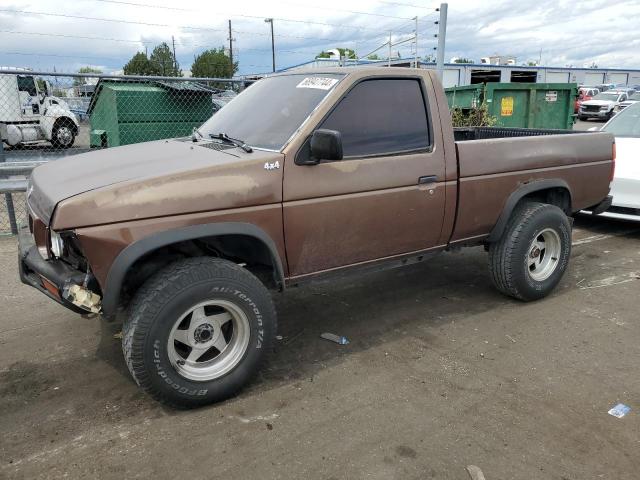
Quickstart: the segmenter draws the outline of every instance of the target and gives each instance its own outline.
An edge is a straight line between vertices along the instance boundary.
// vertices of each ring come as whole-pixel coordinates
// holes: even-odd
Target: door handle
[[[419,185],[431,184],[437,182],[437,176],[435,175],[431,175],[429,176],[423,176],[419,177],[418,182]]]

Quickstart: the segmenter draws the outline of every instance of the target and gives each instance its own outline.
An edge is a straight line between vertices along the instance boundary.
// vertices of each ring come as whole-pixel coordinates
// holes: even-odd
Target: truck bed
[[[571,213],[598,203],[608,194],[608,182],[593,182],[594,178],[611,178],[614,137],[603,132],[577,132],[562,130],[541,130],[477,127],[454,130],[459,173],[458,208],[458,217],[452,238],[453,242],[479,238],[490,233],[511,194],[527,183],[553,178],[570,192]]]
[[[454,137],[456,142],[463,141],[480,140],[504,138],[522,137],[559,135],[585,133],[579,131],[555,129],[534,129],[518,128],[496,127],[460,127],[454,129]]]

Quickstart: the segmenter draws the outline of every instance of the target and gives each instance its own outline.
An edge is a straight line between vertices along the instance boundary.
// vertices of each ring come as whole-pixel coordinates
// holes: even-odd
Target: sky
[[[422,58],[435,52],[438,14],[435,10],[440,4],[422,0],[307,0],[222,2],[183,0],[179,2],[164,0],[39,0],[30,1],[0,0],[0,66],[26,67],[46,71],[73,72],[84,66],[96,67],[107,73],[118,72],[136,51],[152,50],[157,43],[174,41],[178,60],[183,70],[189,70],[195,54],[209,48],[228,46],[228,20],[232,21],[234,58],[239,61],[239,75],[271,72],[271,40],[269,26],[263,19],[273,17],[276,51],[276,68],[282,68],[312,60],[320,51],[338,47],[351,48],[363,56],[383,45],[391,35],[393,42],[411,38],[415,28],[414,17],[418,16],[418,54]],[[479,62],[480,58],[495,54],[516,56],[518,63],[542,60],[542,65],[583,67],[594,63],[601,67],[640,68],[640,0],[579,1],[551,0],[505,0],[487,1],[451,0],[449,4],[445,59],[465,57]],[[410,42],[393,48],[393,54],[412,58],[416,47]],[[387,58],[388,46],[376,51],[380,57]]]

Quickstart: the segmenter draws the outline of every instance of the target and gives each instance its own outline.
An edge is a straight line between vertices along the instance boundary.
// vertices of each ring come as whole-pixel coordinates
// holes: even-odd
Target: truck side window
[[[27,92],[31,96],[37,96],[37,92],[35,82],[33,76],[25,76],[17,75],[18,90],[20,91]]]
[[[320,128],[336,130],[342,133],[344,157],[357,157],[408,152],[427,149],[430,144],[426,107],[420,83],[417,79],[376,79],[364,81],[356,85],[340,102],[323,123]]]

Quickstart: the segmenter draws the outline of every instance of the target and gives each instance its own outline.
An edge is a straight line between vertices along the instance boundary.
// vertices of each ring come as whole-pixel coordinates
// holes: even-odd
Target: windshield
[[[240,140],[253,147],[279,151],[301,124],[335,86],[344,75],[326,74],[320,73],[316,75],[302,74],[270,77],[260,80],[233,99],[202,126],[200,130],[205,137],[221,133]]]
[[[618,101],[617,100],[620,94],[616,93],[600,93],[593,97],[594,101],[595,100]]]
[[[640,103],[636,103],[624,109],[618,114],[608,123],[604,126],[603,130],[617,137],[640,137]]]

